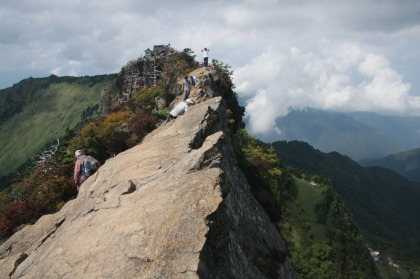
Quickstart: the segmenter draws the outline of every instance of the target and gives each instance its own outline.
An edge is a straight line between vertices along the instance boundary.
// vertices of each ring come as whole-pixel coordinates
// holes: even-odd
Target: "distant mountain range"
[[[420,148],[413,150],[399,153],[387,156],[383,158],[372,160],[363,161],[360,163],[364,166],[379,166],[387,168],[395,171],[406,177],[408,179],[412,181],[420,182]]]
[[[295,168],[302,169],[305,173],[321,175],[329,180],[354,216],[361,229],[365,232],[369,239],[379,243],[383,243],[383,250],[391,247],[400,253],[407,255],[417,255],[420,248],[420,195],[420,183],[409,182],[406,178],[395,172],[381,167],[363,167],[351,159],[336,152],[324,153],[304,142],[294,141],[289,142],[279,141],[272,144],[278,157],[287,165]]]
[[[257,137],[264,142],[272,142],[280,140],[295,140],[307,142],[316,148],[324,152],[331,152],[335,151],[348,156],[357,161],[380,158],[396,153],[414,149],[420,147],[420,117],[386,116],[370,112],[361,112],[345,113],[319,110],[315,109],[307,109],[303,110],[293,110],[286,116],[276,119],[276,125],[281,131],[280,135],[274,131],[270,133]]]

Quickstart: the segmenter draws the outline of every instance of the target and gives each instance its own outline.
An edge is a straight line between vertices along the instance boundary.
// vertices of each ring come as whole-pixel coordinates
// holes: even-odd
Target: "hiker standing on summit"
[[[77,187],[78,192],[79,190],[81,185],[88,177],[96,172],[100,167],[101,166],[99,162],[94,158],[93,157],[84,155],[82,151],[78,149],[75,153],[76,158],[77,158],[74,169],[74,181]]]
[[[210,50],[211,49],[204,48],[204,50],[200,50],[203,52],[204,63],[204,67],[208,67],[208,60],[209,54],[208,54]]]

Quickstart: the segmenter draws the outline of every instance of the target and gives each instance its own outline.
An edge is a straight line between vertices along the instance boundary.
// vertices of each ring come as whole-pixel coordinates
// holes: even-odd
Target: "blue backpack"
[[[91,156],[86,156],[86,158],[80,159],[80,160],[82,164],[82,174],[86,177],[88,177],[96,172],[97,168],[96,163]]]

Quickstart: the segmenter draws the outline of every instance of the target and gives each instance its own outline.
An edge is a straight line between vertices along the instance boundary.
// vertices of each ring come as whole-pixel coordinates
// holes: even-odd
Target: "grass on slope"
[[[315,242],[319,242],[323,240],[323,225],[318,223],[317,222],[317,218],[314,213],[314,209],[317,203],[321,200],[321,196],[319,191],[316,186],[312,185],[308,182],[300,179],[295,179],[295,183],[298,189],[297,193],[296,202],[291,203],[289,208],[290,212],[290,216],[299,216],[299,218],[292,218],[296,222],[297,227],[309,229],[302,232],[303,233],[311,233],[311,237],[315,238]],[[302,246],[299,240],[298,242],[294,242],[299,246]]]
[[[18,113],[1,125],[0,136],[0,175],[4,175],[14,170],[26,161],[38,154],[45,145],[54,141],[57,137],[61,137],[67,127],[73,128],[80,121],[80,117],[83,111],[89,106],[99,104],[100,100],[100,93],[110,80],[104,80],[93,85],[88,83],[68,83],[64,82],[51,84],[48,88],[44,88],[40,98],[25,106],[22,112]]]

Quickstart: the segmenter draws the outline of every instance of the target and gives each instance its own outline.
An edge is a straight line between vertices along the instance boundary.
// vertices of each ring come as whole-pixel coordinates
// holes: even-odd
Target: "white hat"
[[[194,102],[190,99],[188,99],[184,102],[194,104]]]
[[[75,156],[77,157],[81,155],[83,155],[83,151],[82,150],[78,150],[75,152]]]

